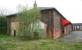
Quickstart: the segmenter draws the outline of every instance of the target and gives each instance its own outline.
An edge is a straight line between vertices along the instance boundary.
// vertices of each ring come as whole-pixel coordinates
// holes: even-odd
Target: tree
[[[9,13],[9,10],[5,8],[0,8],[0,16],[3,16]]]
[[[7,14],[7,9],[0,8],[0,34],[6,34],[7,32],[7,24],[6,17],[3,15]]]
[[[31,39],[34,38],[34,33],[36,34],[36,32],[34,32],[34,28],[33,24],[34,25],[36,25],[37,22],[38,24],[38,20],[40,16],[40,12],[38,8],[36,7],[33,8],[29,10],[26,8],[22,9],[22,12],[19,11],[19,12],[17,16],[19,23],[19,29],[18,34],[21,36],[23,36]],[[38,27],[37,26],[37,28],[38,28]]]

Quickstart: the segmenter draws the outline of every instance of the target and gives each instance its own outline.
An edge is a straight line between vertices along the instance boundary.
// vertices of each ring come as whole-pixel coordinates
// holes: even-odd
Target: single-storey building
[[[63,15],[60,15],[62,14],[58,12],[55,8],[47,7],[40,7],[41,16],[40,21],[44,23],[45,25],[46,32],[45,33],[47,37],[54,38],[52,39],[58,38],[65,34],[69,34],[67,33],[71,32],[71,25],[70,20],[69,22],[66,18],[65,19]],[[6,16],[7,18],[7,33],[11,35],[16,36],[16,32],[17,32],[19,26],[17,25],[19,25],[19,21],[17,21],[16,16],[18,14],[14,14]]]
[[[72,27],[71,22],[69,21],[65,18],[64,17],[56,8],[48,7],[39,7],[41,15],[41,18],[39,19],[43,24],[44,22],[44,27],[45,25],[44,30],[45,30],[44,34],[46,34],[46,37],[55,39],[67,34],[69,34],[72,30],[71,31]],[[18,15],[16,14],[12,14],[5,17],[7,17],[7,34],[15,36],[17,35],[16,31],[17,33],[19,26],[19,22],[16,17]],[[37,5],[35,1],[34,7],[38,6]]]
[[[82,31],[82,23],[72,23],[72,31]]]

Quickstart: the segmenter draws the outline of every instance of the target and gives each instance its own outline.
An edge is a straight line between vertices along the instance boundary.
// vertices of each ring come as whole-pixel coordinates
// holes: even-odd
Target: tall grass
[[[43,39],[45,40],[36,40],[26,41],[22,41],[17,38],[11,37],[5,35],[4,37],[4,35],[0,35],[0,50],[82,50],[82,43],[67,43],[61,40],[51,40],[45,39],[47,40]]]

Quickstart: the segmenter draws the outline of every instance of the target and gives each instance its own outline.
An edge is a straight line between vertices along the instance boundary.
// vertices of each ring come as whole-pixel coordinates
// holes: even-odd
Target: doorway
[[[16,35],[16,30],[12,31],[14,32],[14,38]]]

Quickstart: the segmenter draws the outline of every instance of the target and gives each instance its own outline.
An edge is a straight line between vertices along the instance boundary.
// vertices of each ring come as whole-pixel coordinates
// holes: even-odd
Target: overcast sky
[[[82,0],[36,0],[38,7],[53,7],[57,9],[63,16],[73,23],[82,23]],[[33,6],[35,0],[0,0],[0,8],[2,8],[6,10],[8,10],[8,13],[9,11],[12,15],[12,13],[16,13],[18,7],[16,6],[21,5],[27,6],[27,4],[29,8]]]

